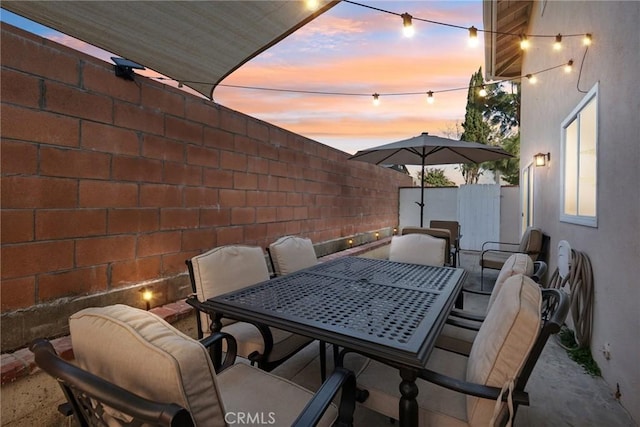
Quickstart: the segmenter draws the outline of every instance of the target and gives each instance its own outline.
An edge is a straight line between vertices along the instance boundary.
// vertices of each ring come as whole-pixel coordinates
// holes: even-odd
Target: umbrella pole
[[[425,149],[423,146],[423,151],[422,155],[421,164],[422,171],[421,172],[421,192],[420,213],[420,226],[422,229],[423,225],[423,221],[424,201],[424,191],[425,175],[424,177],[425,169]]]

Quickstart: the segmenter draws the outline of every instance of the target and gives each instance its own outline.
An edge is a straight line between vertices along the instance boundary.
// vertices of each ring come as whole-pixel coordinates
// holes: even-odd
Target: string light
[[[480,89],[478,93],[480,97],[486,97],[487,95],[487,91],[485,85],[483,84]]]
[[[319,5],[319,0],[306,0],[306,5],[308,9],[312,11],[316,11],[318,9]]]
[[[407,37],[411,37],[414,35],[415,31],[412,22],[412,15],[408,14],[409,13],[405,13],[401,15],[401,16],[403,20],[403,34]]]
[[[535,84],[537,83],[537,79],[536,75],[532,74],[527,74],[525,77],[527,78],[530,84]]]
[[[572,71],[573,61],[574,60],[569,60],[567,64],[565,65],[564,69],[565,73],[570,73]]]
[[[478,46],[479,42],[478,37],[478,32],[477,27],[473,26],[469,28],[469,46],[474,47]]]
[[[376,92],[372,94],[344,92],[318,91],[264,87],[224,84],[221,83],[216,86],[241,89],[268,91],[286,93],[308,94],[321,95],[344,96],[372,96],[374,105],[379,105],[381,96],[399,96],[420,95],[424,96],[424,91],[393,93],[380,93]],[[504,79],[497,81],[489,82],[493,85],[500,84],[506,82],[519,80],[526,78],[533,84],[536,80],[536,74],[541,74],[559,68],[564,67],[565,71],[570,70],[574,63],[573,58],[567,62],[545,69],[539,70],[534,73]],[[427,96],[427,101],[430,105],[435,102],[435,93],[442,93],[465,90],[476,89],[480,92],[483,87],[486,91],[486,85],[482,84],[475,86],[464,86],[453,88],[443,89],[436,91],[430,90],[426,92]],[[210,82],[194,81],[181,81],[181,83],[188,84],[211,84]],[[150,77],[160,81],[169,80],[175,81],[174,79],[162,76]]]
[[[464,29],[469,32],[470,43],[474,33],[477,41],[477,32],[481,31],[486,33],[507,36],[515,36],[520,37],[520,45],[523,50],[531,47],[528,38],[545,38],[554,37],[557,39],[558,36],[545,34],[520,34],[502,31],[497,31],[485,29],[479,29],[473,26],[468,27],[442,22],[421,18],[405,13],[402,14],[395,12],[360,3],[352,0],[342,0],[343,2],[389,14],[399,16],[403,18],[403,24],[406,29],[409,24],[413,30],[412,21],[419,21],[437,25],[446,26],[452,28]],[[579,34],[565,34],[560,37],[583,37],[583,43],[587,46],[591,44],[591,33],[581,33]]]
[[[433,104],[435,101],[433,94],[433,91],[428,91],[427,94],[427,103],[429,104]]]
[[[553,49],[557,51],[561,50],[562,46],[562,36],[563,35],[560,34],[556,35],[554,44],[553,45]]]

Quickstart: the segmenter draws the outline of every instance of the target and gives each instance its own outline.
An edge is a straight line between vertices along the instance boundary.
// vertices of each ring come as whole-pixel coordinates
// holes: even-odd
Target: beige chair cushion
[[[262,248],[237,245],[229,245],[215,248],[191,259],[196,287],[197,296],[200,301],[204,301],[209,298],[264,281],[269,279],[269,274]],[[211,320],[206,313],[200,313],[200,317],[204,335],[208,336],[210,332],[210,327]],[[228,319],[223,319],[223,325],[234,323]],[[238,352],[242,356],[246,356],[246,354]]]
[[[510,256],[504,264],[499,274],[493,289],[485,312],[488,313],[502,287],[507,279],[518,274],[523,274],[530,277],[533,273],[533,262],[528,255],[518,253]],[[450,325],[445,325],[437,341],[438,346],[444,348],[463,354],[469,354],[473,342],[477,334],[476,331]]]
[[[89,308],[72,315],[69,323],[75,358],[81,367],[140,396],[166,403],[175,403],[189,409],[196,425],[225,426],[223,401],[218,391],[214,369],[207,350],[198,342],[181,333],[159,317],[149,312],[123,305],[115,305],[101,308]]]
[[[512,276],[519,274],[522,274],[530,277],[533,273],[534,264],[532,260],[528,255],[520,253],[510,255],[503,265],[495,282],[494,287],[490,296],[486,311],[488,312],[495,300],[505,281]]]
[[[313,395],[306,389],[289,381],[245,364],[238,363],[218,374],[217,378],[227,413],[227,420],[231,426],[237,421],[236,414],[242,413],[260,417],[251,425],[260,425],[262,421],[265,425],[288,426],[296,419]],[[331,426],[337,417],[337,408],[333,403],[327,410],[319,422],[318,426]]]
[[[275,272],[278,276],[288,274],[314,265],[318,262],[314,248],[311,240],[307,238],[303,238],[292,236],[285,236],[272,243],[269,247],[271,258],[274,264]]]
[[[445,240],[426,234],[408,234],[400,236],[393,236],[390,246],[389,256],[389,260],[393,261],[434,266],[443,266],[445,262],[445,253],[448,253],[448,248]]]
[[[537,258],[538,254],[541,250],[543,237],[542,231],[538,228],[534,227],[530,227],[525,230],[518,249],[518,251],[530,254],[532,254],[533,261]]]
[[[542,299],[540,287],[531,279],[523,275],[515,275],[506,280],[493,305],[482,324],[474,342],[468,358],[466,380],[471,382],[498,387],[502,387],[509,381],[517,377],[539,333],[541,321],[541,305]],[[470,425],[486,425],[493,415],[495,402],[485,399],[467,396],[467,415]]]

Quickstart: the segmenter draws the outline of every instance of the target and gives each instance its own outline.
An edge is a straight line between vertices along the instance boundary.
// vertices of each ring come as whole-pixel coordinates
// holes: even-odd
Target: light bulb
[[[561,50],[562,46],[562,36],[563,35],[559,34],[555,37],[555,41],[553,45],[553,49],[557,51]]]
[[[480,97],[486,97],[487,95],[487,91],[484,84],[482,86],[478,93]]]
[[[374,106],[378,106],[380,104],[379,95],[378,93],[374,93],[373,96],[373,104]]]
[[[583,39],[583,45],[586,46],[590,46],[592,43],[592,36],[590,33],[586,33]]]
[[[401,16],[403,20],[403,32],[406,38],[407,37],[411,37],[413,36],[415,32],[414,28],[412,24],[412,17],[409,13],[405,13],[401,15]]]
[[[433,95],[433,91],[428,91],[427,94],[427,103],[432,104],[433,104],[435,100]]]
[[[520,48],[523,50],[525,50],[529,48],[530,46],[530,44],[526,36],[527,35],[521,35],[520,42]]]
[[[314,11],[318,9],[319,5],[319,0],[306,0],[306,5],[309,10]]]
[[[535,75],[531,74],[527,74],[526,76],[530,84],[535,84],[537,81],[537,77]]]
[[[477,32],[478,31],[476,27],[473,26],[469,28],[469,40],[468,42],[470,47],[474,47],[478,46],[479,42]]]
[[[574,60],[570,60],[565,66],[564,69],[565,73],[570,73],[572,71],[573,61]]]

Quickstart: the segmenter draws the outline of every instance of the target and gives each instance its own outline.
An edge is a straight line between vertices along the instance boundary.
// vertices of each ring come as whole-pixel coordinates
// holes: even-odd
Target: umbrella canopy
[[[469,142],[433,136],[424,131],[422,134],[411,138],[360,151],[349,158],[376,164],[390,164],[421,165],[423,177],[425,165],[437,165],[467,163],[479,163],[513,156],[501,148],[473,142]],[[424,195],[424,180],[421,180],[421,203],[416,202],[420,207],[420,226],[423,227]]]

